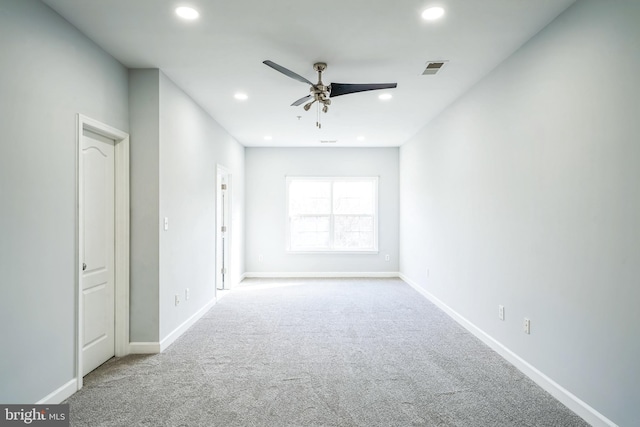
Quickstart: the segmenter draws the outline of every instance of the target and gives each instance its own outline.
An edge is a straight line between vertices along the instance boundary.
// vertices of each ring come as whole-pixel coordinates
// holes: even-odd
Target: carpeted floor
[[[570,411],[399,279],[249,279],[227,295],[164,353],[155,355],[135,355],[111,360],[87,376],[84,388],[69,399],[72,426],[237,426],[300,427],[323,426],[357,427],[390,426],[589,426],[582,419]]]

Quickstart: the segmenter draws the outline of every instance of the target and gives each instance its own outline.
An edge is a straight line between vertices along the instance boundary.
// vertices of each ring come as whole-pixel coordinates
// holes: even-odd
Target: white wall
[[[131,240],[131,341],[138,345],[145,344],[166,346],[182,333],[186,323],[215,300],[215,272],[216,168],[218,164],[226,166],[233,178],[232,235],[229,280],[233,283],[239,282],[244,266],[244,148],[159,69],[129,69],[131,125],[131,185],[132,191]],[[164,217],[169,219],[169,230],[164,230]],[[180,303],[175,306],[175,295],[179,295]],[[190,296],[188,301],[184,293],[188,287]]]
[[[160,302],[160,337],[161,341],[205,305],[214,300],[216,272],[215,266],[216,212],[216,168],[218,164],[225,166],[232,176],[231,239],[229,275],[230,284],[237,283],[244,269],[244,237],[243,233],[244,195],[244,148],[188,96],[160,71],[160,222],[169,217],[169,228],[166,232],[160,226]],[[173,300],[176,294],[181,295],[181,303],[176,307]],[[190,299],[185,302],[184,297],[187,286],[190,290]]]
[[[248,273],[335,273],[398,272],[398,148],[365,149],[361,148],[326,148],[246,148],[246,269]],[[294,254],[286,252],[286,193],[285,178],[287,176],[379,176],[379,254]],[[386,254],[390,254],[390,263],[383,260]],[[264,261],[258,261],[261,254]]]
[[[640,48],[640,2],[614,1],[580,0],[404,146],[400,150],[401,226],[400,267],[403,274],[610,420],[622,426],[635,426],[640,418],[640,368],[640,338],[635,326],[639,324],[640,230],[640,103]],[[531,336],[522,332],[523,317],[531,318]],[[506,306],[506,321],[498,321],[498,303]]]
[[[131,341],[137,345],[166,346],[181,334],[189,321],[215,300],[216,169],[218,164],[225,166],[233,176],[231,261],[229,281],[238,282],[244,269],[244,148],[159,69],[138,69],[129,71],[131,128],[131,185],[132,191],[131,240]],[[169,221],[168,230],[164,230],[164,217]],[[180,303],[175,306],[175,295],[179,295]],[[185,294],[187,287],[189,291],[188,301]]]
[[[76,114],[80,113],[128,132],[127,70],[40,1],[1,1],[0,6],[0,287],[0,403],[37,402],[75,377],[76,209]]]
[[[130,270],[130,342],[159,342],[159,331],[160,315],[159,311],[160,231],[159,207],[160,193],[159,185],[160,169],[160,148],[159,144],[160,132],[160,71],[156,69],[131,69],[129,74],[130,148]]]

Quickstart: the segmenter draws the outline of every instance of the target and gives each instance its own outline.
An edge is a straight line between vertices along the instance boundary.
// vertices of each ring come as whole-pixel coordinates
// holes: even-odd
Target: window
[[[288,250],[296,252],[333,251],[347,251],[358,252],[377,251],[377,197],[378,177],[355,178],[341,177],[323,178],[287,177]]]

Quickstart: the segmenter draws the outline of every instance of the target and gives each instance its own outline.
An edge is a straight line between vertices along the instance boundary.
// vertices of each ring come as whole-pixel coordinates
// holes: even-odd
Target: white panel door
[[[114,150],[115,142],[84,129],[81,146],[82,159],[81,182],[81,224],[83,248],[82,253],[82,304],[83,308],[82,319],[82,347],[83,375],[87,374],[115,355],[115,337],[114,275],[115,227],[114,209],[115,205],[114,170]]]

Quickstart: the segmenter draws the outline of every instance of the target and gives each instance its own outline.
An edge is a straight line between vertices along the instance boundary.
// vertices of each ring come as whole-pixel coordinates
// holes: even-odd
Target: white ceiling
[[[330,146],[399,146],[563,11],[576,0],[378,0],[184,0],[42,0],[128,68],[158,68],[193,98],[244,146],[320,146],[319,140],[338,140]],[[328,113],[321,115],[322,130],[315,129],[316,108],[307,111],[289,104],[308,94],[308,86],[285,76],[261,63],[267,58],[315,82],[314,62],[328,62],[323,78],[324,83],[399,83],[390,101],[378,100],[379,91],[374,91],[335,97]],[[426,22],[420,16],[423,9],[438,4],[446,9],[446,17],[436,22]],[[174,8],[184,5],[195,7],[200,13],[199,19],[188,22],[175,17]],[[449,61],[436,76],[421,76],[427,62],[434,60]],[[237,101],[233,95],[239,91],[247,93],[249,100]],[[274,137],[269,142],[263,138],[267,135]]]

